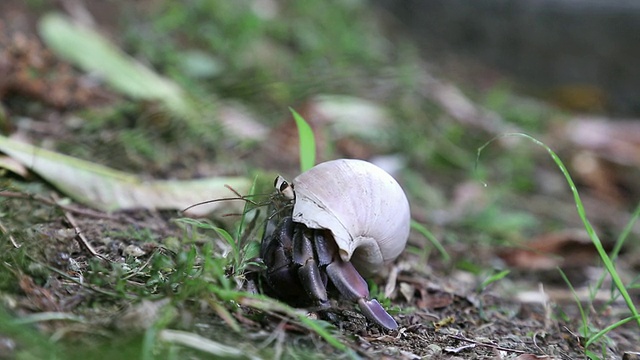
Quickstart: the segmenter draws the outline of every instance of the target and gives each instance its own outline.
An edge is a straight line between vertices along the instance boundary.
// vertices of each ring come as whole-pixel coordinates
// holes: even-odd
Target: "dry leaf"
[[[497,254],[501,258],[511,267],[534,270],[545,270],[552,269],[559,266],[568,267],[581,267],[591,263],[595,260],[597,253],[590,239],[584,230],[568,230],[544,234],[524,244],[524,248],[512,249],[506,249]]]
[[[233,347],[222,344],[193,333],[175,330],[169,330],[165,329],[160,331],[158,337],[160,340],[171,344],[181,345],[188,348],[194,349],[220,357],[227,358],[238,358],[261,359],[235,347]]]
[[[443,308],[449,306],[453,302],[454,296],[450,293],[439,289],[433,288],[421,288],[420,291],[420,299],[417,300],[417,305],[421,308],[436,309]]]
[[[241,140],[262,141],[268,137],[269,130],[266,126],[257,121],[257,117],[251,113],[249,109],[237,103],[226,103],[218,106],[218,118],[224,127],[227,133]]]
[[[184,92],[178,85],[166,78],[160,76],[150,69],[123,52],[103,36],[91,28],[72,22],[69,18],[56,14],[50,14],[43,17],[39,25],[40,35],[50,48],[60,56],[76,64],[85,70],[101,74],[109,84],[122,93],[135,98],[162,102],[177,115],[190,118],[195,115],[193,109],[190,105]]]
[[[407,303],[411,303],[414,297],[416,289],[413,285],[403,282],[402,281],[399,285],[399,290],[405,299]]]
[[[12,158],[7,156],[0,156],[0,167],[20,176],[24,178],[28,176],[28,169],[23,165],[19,162]]]
[[[334,133],[342,137],[355,136],[359,138],[371,140],[379,139],[390,124],[389,116],[385,108],[373,102],[360,98],[350,96],[334,95],[319,95],[309,100],[308,105],[315,116],[321,119],[332,127]]]
[[[565,127],[563,133],[565,139],[570,141],[579,148],[591,151],[612,162],[627,166],[640,167],[640,121],[636,119],[634,120],[610,120],[603,118],[578,118],[569,122]]]
[[[617,205],[626,205],[638,196],[637,182],[640,166],[640,122],[636,120],[624,120],[588,117],[575,119],[566,124],[561,131],[555,135],[564,144],[568,140],[577,150],[572,156],[571,163],[576,179],[590,188],[597,197]]]
[[[182,181],[168,180],[144,181],[137,176],[61,154],[39,148],[0,136],[0,151],[12,157],[49,182],[61,192],[79,202],[96,209],[108,211],[135,209],[175,209],[180,210],[196,203],[234,195],[224,186],[228,185],[244,195],[248,190],[251,183],[248,179],[240,177],[221,177]],[[221,201],[191,208],[189,214],[196,216],[204,215],[225,205]]]

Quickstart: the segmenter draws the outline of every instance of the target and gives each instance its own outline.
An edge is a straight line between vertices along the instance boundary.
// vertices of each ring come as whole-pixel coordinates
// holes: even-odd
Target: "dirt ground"
[[[175,220],[184,216],[176,210],[136,210],[101,212],[70,200],[36,174],[3,173],[0,195],[1,220],[0,323],[0,359],[41,358],[140,358],[338,358],[413,359],[586,359],[584,330],[591,335],[629,316],[629,309],[606,276],[599,288],[594,287],[604,270],[593,247],[581,228],[569,190],[537,189],[525,195],[506,195],[500,204],[508,204],[509,209],[478,222],[502,224],[516,220],[508,211],[525,211],[552,229],[535,235],[516,235],[532,241],[526,245],[506,246],[485,239],[519,231],[480,234],[462,220],[450,221],[482,200],[481,183],[461,181],[452,187],[447,174],[431,176],[432,186],[453,197],[439,213],[420,205],[429,197],[429,188],[410,198],[414,218],[428,226],[437,237],[449,240],[443,244],[451,259],[444,259],[417,230],[411,233],[408,249],[391,265],[369,280],[371,291],[397,320],[400,328],[389,332],[371,324],[350,302],[332,300],[331,324],[320,322],[343,347],[336,346],[290,314],[258,307],[242,295],[222,302],[223,295],[206,298],[192,286],[189,294],[177,290],[195,274],[188,273],[178,281],[174,269],[189,263],[191,246],[202,256],[207,243],[212,243],[214,256],[225,249],[220,240],[211,240],[215,232],[202,232]],[[35,24],[40,14],[18,1],[0,3],[0,89],[2,133],[62,151],[78,134],[69,114],[120,101],[123,96],[107,86],[88,83],[80,70],[49,52],[38,38]],[[609,251],[631,215],[639,185],[617,168],[616,187],[613,191],[609,180],[585,176],[579,185],[591,220],[603,234],[605,248]],[[154,177],[196,177],[210,170],[206,152],[186,142],[168,146],[175,159],[149,165],[136,156],[120,163],[122,171],[145,167],[145,176]],[[588,349],[601,359],[634,359],[640,351],[640,332],[634,320],[613,329]],[[151,343],[165,330],[182,330],[234,348],[242,353],[206,351],[191,345],[180,351]],[[629,240],[615,263],[625,283],[636,284],[628,289],[637,309],[640,300],[638,288],[637,224],[632,224]],[[296,163],[283,160],[280,153],[259,145],[235,157],[262,169],[284,161],[282,173],[295,173]],[[128,149],[114,149],[112,153],[91,152],[93,138],[76,140],[75,156],[108,164]],[[89,8],[104,31],[117,32],[112,8],[99,12],[99,6]],[[376,151],[354,141],[337,146],[340,151],[365,155]],[[535,175],[562,182],[553,164],[535,165]],[[94,145],[106,145],[117,129],[101,130]],[[246,236],[258,243],[261,224]],[[229,217],[213,220],[222,227],[229,226]],[[225,268],[232,287],[236,269]],[[576,292],[569,288],[557,268],[561,268]],[[192,259],[194,268],[205,267],[206,261]],[[249,291],[246,284],[238,279],[239,291]],[[582,317],[575,299],[579,299],[587,318]],[[560,155],[571,157],[575,149],[565,149]],[[73,1],[62,2],[60,7],[68,11]],[[409,185],[414,178],[406,175],[400,182]],[[162,128],[164,119],[150,119]],[[216,156],[229,150],[219,147]],[[323,316],[311,311],[310,318]]]

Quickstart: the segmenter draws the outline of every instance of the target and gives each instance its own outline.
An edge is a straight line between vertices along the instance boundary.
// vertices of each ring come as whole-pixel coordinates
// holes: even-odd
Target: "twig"
[[[1,231],[5,234],[6,234],[12,244],[16,249],[21,247],[22,246],[18,244],[15,239],[9,232],[6,228],[1,222],[0,224],[0,231]]]
[[[97,257],[103,260],[108,261],[108,259],[102,255],[97,252],[89,242],[82,232],[75,219],[70,211],[64,211],[64,216],[69,225],[74,229],[76,235],[76,239],[82,247],[84,247],[92,256]],[[55,194],[52,195],[54,201],[58,200],[57,199]]]
[[[498,350],[522,354],[526,353],[526,351],[511,349],[499,346],[494,344],[475,341],[476,340],[469,339],[462,336],[454,335],[448,335],[448,337],[458,340],[467,342],[472,343],[478,346],[482,346],[492,348]]]

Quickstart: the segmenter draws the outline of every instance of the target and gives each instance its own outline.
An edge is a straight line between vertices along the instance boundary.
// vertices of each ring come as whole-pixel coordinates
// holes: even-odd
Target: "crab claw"
[[[322,307],[328,306],[328,299],[326,289],[326,275],[324,278],[314,258],[314,252],[312,242],[310,238],[311,234],[303,229],[298,228],[294,230],[293,253],[293,262],[300,266],[298,269],[298,275],[304,288],[309,296],[313,299]]]
[[[379,325],[387,329],[391,330],[395,330],[398,326],[396,322],[384,309],[376,299],[368,300],[361,298],[358,302],[359,307],[364,315],[375,322]]]
[[[362,312],[368,319],[385,328],[391,330],[395,330],[398,326],[396,322],[382,307],[376,299],[368,300],[369,294],[368,286],[366,282],[351,263],[337,260],[327,266],[326,270],[329,277],[343,297],[351,301],[357,302]]]

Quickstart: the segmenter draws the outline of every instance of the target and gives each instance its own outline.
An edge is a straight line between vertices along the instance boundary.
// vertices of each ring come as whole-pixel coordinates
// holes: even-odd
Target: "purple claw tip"
[[[368,300],[363,299],[359,299],[358,303],[361,310],[366,317],[373,321],[377,324],[389,330],[395,330],[398,326],[396,322],[384,309],[379,303],[376,299]]]

